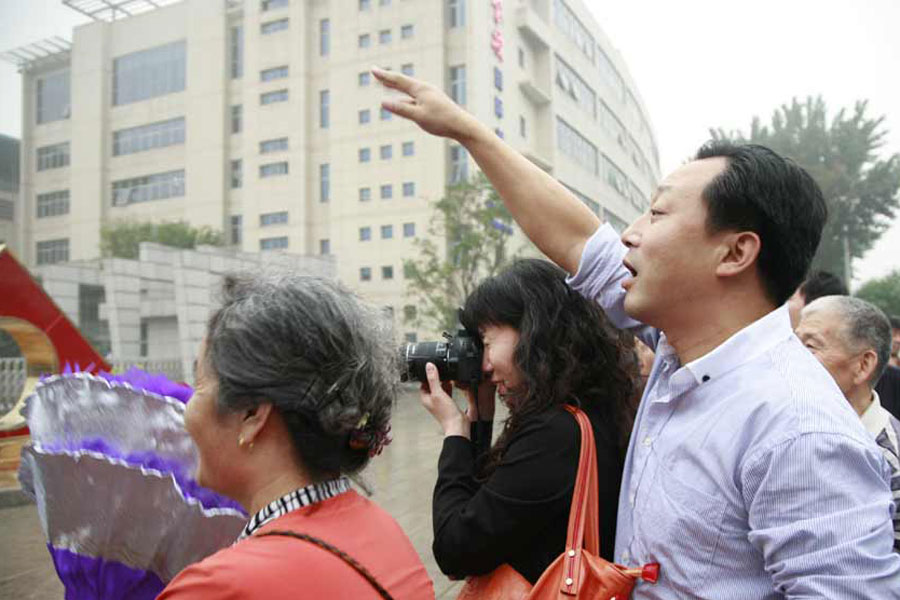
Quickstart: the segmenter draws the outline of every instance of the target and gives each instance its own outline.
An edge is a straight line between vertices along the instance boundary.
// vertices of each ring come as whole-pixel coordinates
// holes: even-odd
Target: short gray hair
[[[804,313],[817,311],[822,309],[835,311],[839,316],[843,324],[842,331],[843,342],[856,351],[873,350],[877,356],[877,364],[870,381],[873,388],[888,366],[892,342],[890,321],[884,312],[873,304],[855,297],[834,295],[819,298],[804,308]]]
[[[302,464],[317,479],[359,471],[368,463],[370,447],[349,444],[351,434],[372,442],[388,432],[392,405],[399,385],[398,356],[384,313],[363,301],[336,282],[316,277],[278,272],[248,273],[226,276],[222,292],[223,305],[209,320],[206,358],[219,384],[218,403],[221,410],[242,410],[270,401],[285,421]]]

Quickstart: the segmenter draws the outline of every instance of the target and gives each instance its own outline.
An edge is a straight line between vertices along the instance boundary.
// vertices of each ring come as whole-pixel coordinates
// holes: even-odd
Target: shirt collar
[[[252,517],[245,526],[238,540],[243,539],[252,535],[266,524],[294,510],[334,497],[351,489],[350,481],[346,476],[340,478],[313,484],[295,490],[271,502],[265,506]]]
[[[721,344],[706,354],[685,365],[685,369],[691,373],[698,384],[717,379],[723,375],[767,351],[793,334],[787,305],[782,305],[734,334]]]
[[[873,390],[873,400],[860,417],[865,428],[873,437],[877,437],[880,432],[889,426],[889,415],[888,411],[882,408],[879,396],[877,392]]]

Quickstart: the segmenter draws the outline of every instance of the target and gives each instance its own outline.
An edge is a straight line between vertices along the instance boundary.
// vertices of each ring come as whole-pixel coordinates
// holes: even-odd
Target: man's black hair
[[[810,273],[804,282],[800,285],[799,290],[804,299],[804,303],[808,304],[821,297],[835,295],[839,295],[844,296],[849,295],[849,290],[842,280],[830,272],[818,270]]]
[[[696,156],[697,160],[716,157],[727,158],[727,168],[712,180],[702,192],[708,213],[707,226],[711,232],[726,230],[754,231],[762,241],[757,267],[769,299],[777,306],[783,304],[803,281],[819,243],[827,217],[827,209],[821,189],[808,173],[794,162],[763,146],[751,144],[738,144],[722,141],[711,141],[701,147]]]

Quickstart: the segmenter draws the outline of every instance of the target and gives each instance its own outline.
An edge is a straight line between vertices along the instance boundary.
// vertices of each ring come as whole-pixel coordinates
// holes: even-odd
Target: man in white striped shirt
[[[386,109],[414,121],[427,132],[456,139],[482,168],[520,227],[542,252],[572,275],[569,286],[600,304],[616,327],[630,329],[657,353],[630,440],[619,498],[615,561],[628,564],[661,563],[658,584],[639,583],[632,596],[637,599],[775,600],[780,599],[900,599],[900,555],[894,554],[889,467],[829,375],[793,334],[785,302],[803,280],[820,239],[828,212],[820,190],[805,170],[761,146],[711,145],[663,179],[645,212],[620,236],[562,185],[521,155],[434,86],[394,72],[372,69],[385,86],[408,94],[381,103]]]
[[[900,553],[900,448],[898,442],[900,423],[881,404],[879,396],[874,387],[887,368],[891,350],[891,324],[887,317],[879,308],[861,299],[847,296],[827,296],[813,301],[802,310],[801,318],[796,332],[801,341],[828,370],[869,433],[881,450],[891,469],[891,486],[895,507],[894,520],[894,550]]]

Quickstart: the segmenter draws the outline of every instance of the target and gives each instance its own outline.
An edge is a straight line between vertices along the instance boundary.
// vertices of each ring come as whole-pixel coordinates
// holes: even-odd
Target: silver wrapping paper
[[[131,567],[152,571],[167,583],[183,568],[234,542],[245,523],[245,517],[236,510],[225,508],[203,509],[198,501],[184,496],[171,475],[127,464],[94,452],[85,451],[46,453],[33,446],[22,449],[21,482],[35,497],[44,530],[50,544],[83,555],[117,561]]]
[[[177,462],[190,472],[194,472],[197,465],[197,455],[195,447],[184,427],[184,404],[175,399],[135,389],[120,383],[111,383],[86,373],[50,377],[37,385],[34,393],[28,398],[23,412],[31,432],[32,443],[39,448],[79,448],[85,440],[101,439],[113,447],[123,456],[133,453],[152,453],[165,460]]]

